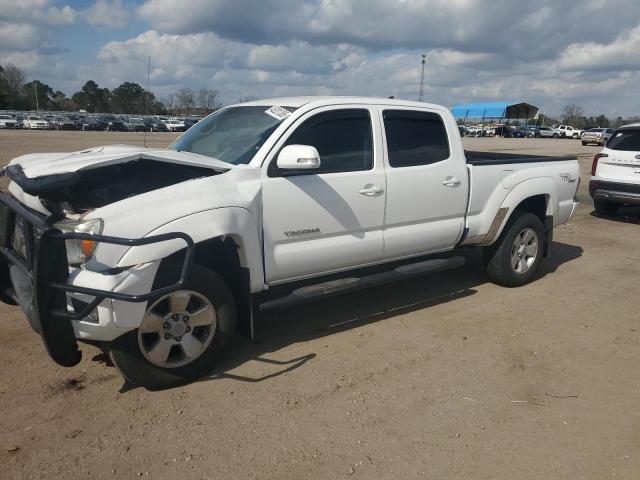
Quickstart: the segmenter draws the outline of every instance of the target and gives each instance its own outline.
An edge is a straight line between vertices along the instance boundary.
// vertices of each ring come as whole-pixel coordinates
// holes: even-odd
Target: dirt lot
[[[553,256],[545,264],[541,278],[522,289],[505,289],[491,284],[473,267],[416,279],[272,313],[260,324],[257,343],[239,340],[209,378],[185,387],[156,393],[139,389],[127,390],[113,367],[106,366],[97,349],[83,346],[83,362],[72,370],[59,367],[47,358],[40,340],[17,309],[0,305],[0,405],[0,477],[4,479],[41,478],[205,478],[300,479],[305,478],[558,479],[638,478],[640,467],[640,348],[640,315],[635,296],[640,283],[638,241],[640,211],[627,210],[615,218],[596,218],[583,180],[579,196],[584,203],[571,223],[556,229]],[[23,153],[77,149],[108,143],[141,143],[142,134],[31,132],[0,132],[0,162]],[[572,140],[491,139],[465,139],[468,149],[520,150],[535,153],[579,155],[585,181],[596,147],[584,147]],[[171,134],[149,135],[149,145],[167,144]]]

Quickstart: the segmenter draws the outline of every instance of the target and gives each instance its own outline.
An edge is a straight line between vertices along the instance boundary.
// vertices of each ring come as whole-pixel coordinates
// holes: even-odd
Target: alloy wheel
[[[187,290],[182,290],[165,295],[154,302],[148,309],[138,330],[138,341],[141,353],[151,363],[162,368],[175,368],[189,364],[199,357],[207,348],[215,335],[217,318],[215,309],[209,300],[198,292]]]
[[[517,235],[512,246],[511,253],[511,265],[514,271],[519,274],[523,274],[529,271],[532,267],[537,257],[539,248],[538,234],[531,228],[525,228]]]

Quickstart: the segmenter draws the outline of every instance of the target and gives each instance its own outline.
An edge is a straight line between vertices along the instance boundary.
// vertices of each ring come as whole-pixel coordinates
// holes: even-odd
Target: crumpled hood
[[[165,149],[155,149],[136,146],[122,145],[110,145],[69,153],[41,153],[24,155],[13,159],[8,165],[20,165],[25,176],[29,178],[33,178],[75,172],[108,165],[144,159],[210,168],[220,171],[225,171],[236,167],[213,158],[191,153]]]

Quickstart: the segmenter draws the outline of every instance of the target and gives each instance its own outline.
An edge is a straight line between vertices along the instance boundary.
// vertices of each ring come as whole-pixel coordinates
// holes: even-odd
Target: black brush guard
[[[10,304],[16,304],[9,272],[10,265],[15,265],[29,277],[33,290],[33,313],[47,351],[53,360],[63,366],[73,366],[80,362],[81,356],[71,322],[85,317],[105,299],[110,299],[131,302],[145,302],[182,288],[189,274],[195,251],[194,241],[189,235],[179,232],[163,234],[137,239],[69,232],[63,233],[51,225],[59,218],[43,215],[24,206],[7,193],[0,191],[0,294],[0,300]],[[85,240],[133,247],[142,246],[178,239],[186,243],[185,255],[179,279],[175,284],[155,289],[145,294],[129,294],[71,285],[67,283],[69,275],[65,241],[74,239]],[[96,298],[80,311],[69,311],[66,293],[85,294]],[[13,248],[14,228],[17,224],[16,217],[21,217],[26,256],[22,256]]]

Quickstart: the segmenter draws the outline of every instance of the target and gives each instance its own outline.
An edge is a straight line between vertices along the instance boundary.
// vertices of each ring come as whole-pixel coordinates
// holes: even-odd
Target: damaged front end
[[[46,209],[53,213],[61,214],[68,213],[79,214],[132,197],[189,180],[211,176],[220,172],[210,168],[165,162],[142,158],[122,163],[117,163],[69,172],[51,174],[32,178],[28,178],[20,164],[9,165],[5,170],[5,174],[27,194],[38,197]]]
[[[192,237],[182,232],[168,233],[132,239],[101,234],[101,228],[77,229],[78,219],[91,210],[134,196],[192,179],[214,175],[221,171],[196,165],[181,164],[138,158],[122,163],[112,163],[88,169],[58,173],[30,178],[19,164],[10,165],[3,172],[26,194],[37,198],[44,208],[35,209],[25,205],[8,192],[0,192],[0,299],[6,303],[20,305],[34,329],[40,333],[49,355],[61,366],[74,366],[81,359],[72,322],[86,317],[106,299],[128,302],[145,302],[182,288],[191,268],[195,247]],[[186,246],[179,278],[173,284],[139,294],[75,285],[70,280],[70,272],[82,259],[83,248],[88,245],[109,244],[127,247],[137,247],[177,240],[182,241]],[[88,303],[68,301],[74,293],[92,298]],[[70,244],[80,245],[77,263],[69,250]],[[115,269],[97,274],[105,276],[118,274]]]

